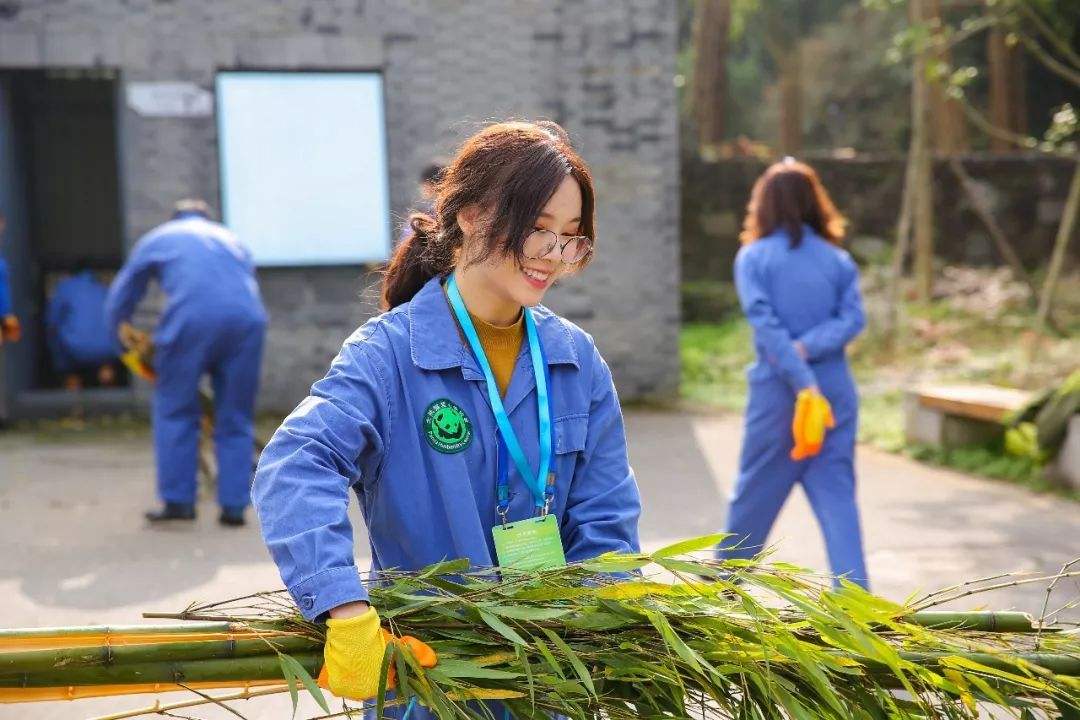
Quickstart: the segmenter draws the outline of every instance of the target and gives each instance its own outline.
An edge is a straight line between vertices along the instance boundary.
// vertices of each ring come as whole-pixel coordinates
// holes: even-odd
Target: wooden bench
[[[937,385],[916,387],[907,391],[904,398],[905,421],[905,434],[908,442],[949,448],[966,445],[989,443],[1001,439],[1004,434],[1004,421],[1009,414],[1024,407],[1035,395],[1029,392],[987,385]],[[1080,416],[1074,416],[1070,422],[1066,441],[1054,464],[1047,469],[1049,473],[1080,490]]]

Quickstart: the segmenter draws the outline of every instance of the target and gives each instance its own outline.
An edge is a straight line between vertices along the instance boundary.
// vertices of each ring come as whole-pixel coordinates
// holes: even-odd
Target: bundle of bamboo
[[[500,700],[516,718],[545,718],[555,714],[576,718],[700,717],[719,718],[976,718],[985,704],[1013,716],[1077,718],[1080,711],[1080,634],[1019,613],[962,613],[934,610],[939,604],[995,586],[1035,581],[1003,578],[981,586],[962,586],[899,606],[848,584],[834,591],[820,578],[786,565],[755,561],[698,560],[686,555],[711,546],[716,536],[678,543],[651,554],[611,555],[571,566],[536,572],[474,570],[464,561],[449,561],[416,573],[388,572],[370,586],[372,600],[395,633],[421,637],[439,652],[438,666],[423,670],[408,653],[391,644],[384,659],[377,717],[386,705],[419,702],[443,719],[493,717],[491,706],[470,700]],[[319,672],[323,627],[303,621],[283,591],[190,608],[171,617],[225,624],[182,625],[192,636],[170,636],[159,628],[140,634],[125,628],[110,641],[43,649],[11,648],[10,638],[26,638],[28,633],[8,633],[0,647],[0,698],[15,700],[42,688],[75,688],[78,695],[105,686],[146,692],[149,683],[171,684],[169,688],[277,683],[265,692],[310,691],[329,714],[324,696],[311,679]],[[399,681],[396,695],[387,699],[384,680],[392,663]],[[188,701],[183,706],[253,696],[248,689],[237,695]],[[1050,582],[1080,575],[1067,567]],[[172,637],[179,642],[144,642],[147,637]]]

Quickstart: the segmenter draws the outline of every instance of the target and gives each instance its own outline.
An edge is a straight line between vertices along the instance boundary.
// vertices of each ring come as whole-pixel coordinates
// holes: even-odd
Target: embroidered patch
[[[472,440],[473,434],[471,422],[461,407],[446,398],[433,401],[425,411],[423,425],[428,442],[432,447],[440,452],[449,454],[460,452],[466,449]]]

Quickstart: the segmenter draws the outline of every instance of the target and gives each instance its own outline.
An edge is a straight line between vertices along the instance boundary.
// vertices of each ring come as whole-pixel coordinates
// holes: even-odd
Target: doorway
[[[46,312],[55,285],[78,270],[90,270],[98,280],[107,283],[124,259],[117,134],[117,77],[114,70],[44,70],[0,71],[0,209],[9,219],[2,247],[9,264],[15,308],[23,323],[23,341],[4,347],[0,390],[11,418],[61,414],[75,402],[87,405],[106,403],[128,382],[121,372],[118,386],[98,390],[92,377],[77,400],[63,390],[65,378],[51,358],[45,326]],[[122,391],[125,405],[129,393]],[[0,419],[5,409],[0,401]]]

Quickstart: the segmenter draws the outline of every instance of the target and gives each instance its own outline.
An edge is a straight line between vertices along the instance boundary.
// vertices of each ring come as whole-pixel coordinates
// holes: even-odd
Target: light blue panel
[[[390,246],[389,192],[382,81],[379,73],[311,73],[227,72],[218,74],[216,82],[223,220],[252,248],[257,265],[268,266],[329,265],[381,262],[388,258]]]

